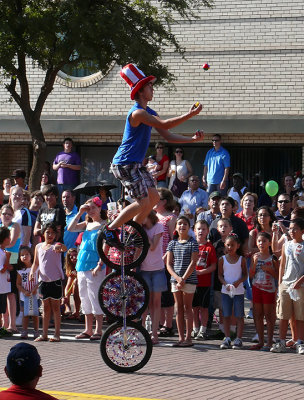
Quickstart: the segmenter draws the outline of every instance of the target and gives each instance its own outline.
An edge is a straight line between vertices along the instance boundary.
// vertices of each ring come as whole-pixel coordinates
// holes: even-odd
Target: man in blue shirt
[[[208,204],[209,206],[209,210],[201,212],[197,217],[197,221],[203,220],[207,221],[207,222],[210,226],[214,219],[219,215],[220,215],[219,203],[222,196],[221,196],[220,192],[216,191],[213,191],[209,196]]]
[[[208,195],[205,190],[199,188],[199,180],[198,176],[192,175],[188,179],[189,190],[184,191],[182,195],[179,200],[181,207],[182,213],[190,219],[191,227],[193,226],[194,222],[195,213],[197,208],[200,207],[207,209],[208,205]]]
[[[124,223],[132,219],[140,224],[142,223],[159,200],[159,195],[154,183],[153,178],[142,164],[144,158],[149,145],[152,127],[167,141],[173,143],[189,143],[198,142],[203,140],[203,132],[197,131],[193,138],[171,133],[169,130],[188,120],[201,112],[203,106],[199,103],[194,104],[186,114],[164,120],[159,117],[155,111],[148,107],[148,102],[153,99],[153,84],[157,78],[153,76],[145,76],[143,72],[134,64],[128,64],[121,70],[120,75],[128,84],[131,90],[131,99],[135,100],[135,104],[130,110],[127,116],[122,142],[117,151],[113,159],[111,166],[111,170],[115,177],[120,180],[122,184],[127,190],[129,196],[135,201],[122,210],[116,219],[103,229],[102,235],[108,245],[123,250],[123,247],[119,240],[117,228],[121,227]]]
[[[230,156],[228,151],[221,146],[221,135],[215,134],[212,139],[213,149],[208,150],[204,163],[204,171],[202,179],[203,184],[209,194],[215,191],[220,191],[222,195],[225,195],[227,191],[227,184],[230,165]]]

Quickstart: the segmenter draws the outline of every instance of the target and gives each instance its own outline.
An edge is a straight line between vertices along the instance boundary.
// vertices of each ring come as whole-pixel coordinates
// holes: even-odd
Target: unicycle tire
[[[145,230],[137,223],[131,220],[123,225],[122,239],[121,242],[125,245],[125,250],[122,252],[115,248],[111,247],[109,249],[108,254],[113,250],[115,257],[110,257],[104,253],[104,245],[106,244],[101,232],[99,232],[97,239],[97,250],[102,261],[110,268],[120,271],[121,269],[121,265],[124,265],[124,269],[127,271],[141,265],[147,254],[149,247],[149,241]]]
[[[124,295],[126,303],[126,317],[127,321],[139,318],[146,309],[149,303],[149,289],[144,279],[137,273],[130,271],[124,275],[125,287]],[[105,314],[111,318],[114,318],[121,321],[123,317],[123,301],[124,301],[122,293],[122,275],[118,272],[113,272],[106,276],[101,285],[99,291],[99,302],[101,307]]]
[[[109,326],[102,337],[100,348],[101,355],[105,363],[112,369],[121,373],[127,373],[134,372],[144,367],[151,357],[153,347],[151,338],[147,330],[137,323],[129,321],[126,326],[126,344],[124,344],[124,330],[122,322],[117,322]]]

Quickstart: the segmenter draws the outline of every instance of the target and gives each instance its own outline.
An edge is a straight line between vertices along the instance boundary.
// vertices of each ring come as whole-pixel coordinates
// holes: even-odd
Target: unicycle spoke
[[[140,225],[133,221],[129,221],[123,225],[123,231],[121,237],[121,241],[124,245],[124,251],[122,252],[114,247],[104,246],[105,242],[101,234],[99,233],[97,241],[97,247],[99,255],[103,262],[109,267],[117,270],[121,270],[121,265],[124,265],[125,270],[129,270],[138,266],[142,263],[146,256],[149,248],[149,243],[146,232],[144,230]]]
[[[99,299],[100,305],[105,314],[113,318],[122,319],[123,317],[123,303],[125,300],[125,306],[126,318],[129,320],[140,317],[147,307],[149,300],[149,290],[147,284],[141,277],[141,276],[133,272],[125,273],[124,280],[124,291],[122,285],[122,278],[119,272],[113,272],[104,279],[100,287],[99,294]]]
[[[109,327],[104,334],[100,346],[101,354],[106,364],[111,368],[119,372],[133,372],[143,367],[150,359],[152,352],[152,342],[150,337],[146,330],[142,326],[132,322],[127,323],[126,328],[123,327],[123,324],[118,322]]]

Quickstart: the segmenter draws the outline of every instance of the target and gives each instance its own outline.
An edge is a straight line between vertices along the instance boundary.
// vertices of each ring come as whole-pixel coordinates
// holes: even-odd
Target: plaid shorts
[[[111,164],[111,170],[115,177],[120,180],[122,184],[126,189],[130,197],[136,199],[140,199],[144,198],[148,196],[148,188],[156,186],[152,177],[145,167],[140,163],[134,163],[129,164],[125,165],[119,165]]]

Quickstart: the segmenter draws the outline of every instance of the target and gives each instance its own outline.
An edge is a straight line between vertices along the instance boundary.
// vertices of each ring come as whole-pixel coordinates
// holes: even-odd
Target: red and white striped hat
[[[157,78],[154,76],[150,76],[146,77],[144,73],[134,64],[127,64],[120,72],[121,77],[127,82],[130,87],[131,91],[131,99],[134,100],[134,97],[138,90],[140,89],[148,83],[150,82],[154,83],[155,82]]]

